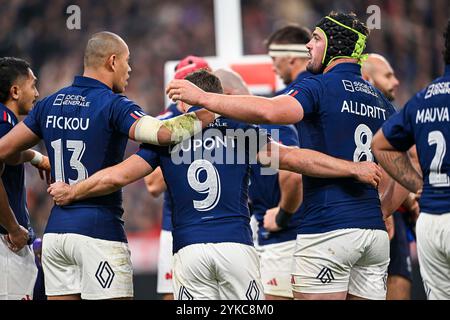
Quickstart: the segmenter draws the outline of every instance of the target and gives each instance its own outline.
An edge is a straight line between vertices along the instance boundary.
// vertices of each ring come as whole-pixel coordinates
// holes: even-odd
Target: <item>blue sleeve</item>
[[[31,111],[28,115],[23,121],[24,124],[35,134],[40,138],[42,139],[41,123],[42,107],[45,103],[42,101],[38,101],[35,105]]]
[[[300,82],[296,82],[287,89],[284,95],[289,95],[295,98],[302,106],[305,116],[317,112],[319,108],[319,101],[322,94],[322,87],[318,77],[304,79]]]
[[[191,106],[187,111],[186,113],[193,112],[203,109],[203,107],[195,106]]]
[[[407,151],[415,144],[414,139],[414,135],[410,117],[409,114],[410,106],[408,103],[400,112],[394,115],[384,123],[382,127],[382,131],[384,135],[390,144],[399,151]]]
[[[6,135],[13,127],[10,123],[6,122],[0,122],[0,138]]]
[[[299,146],[299,140],[298,136],[297,131],[294,126],[290,125],[288,126],[284,125],[279,127],[279,142],[284,145],[287,146]]]
[[[160,167],[160,154],[161,150],[163,147],[152,145],[146,144],[142,144],[139,150],[136,154],[146,161],[153,169],[154,171],[159,165]]]
[[[129,135],[129,131],[133,124],[142,117],[146,115],[146,114],[137,104],[123,96],[120,96],[113,104],[111,109],[110,118],[113,128],[118,131],[127,136]]]

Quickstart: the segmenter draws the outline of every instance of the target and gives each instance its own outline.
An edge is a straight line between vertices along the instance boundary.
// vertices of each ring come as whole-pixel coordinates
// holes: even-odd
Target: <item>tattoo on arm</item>
[[[407,154],[402,152],[392,151],[380,151],[377,155],[378,160],[384,169],[397,181],[406,188],[412,192],[418,192],[422,188],[423,182],[421,175],[417,171],[413,166]]]

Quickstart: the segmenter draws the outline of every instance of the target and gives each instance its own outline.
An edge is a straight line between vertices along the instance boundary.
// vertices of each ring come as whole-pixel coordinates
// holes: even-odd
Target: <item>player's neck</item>
[[[101,72],[101,71],[89,69],[85,69],[83,75],[84,77],[88,77],[99,81],[108,86],[108,87],[112,89],[113,85],[113,81],[106,75]]]
[[[325,68],[324,72],[323,72],[324,74],[329,71],[334,67],[339,64],[344,63],[357,63],[357,60],[352,58],[340,58],[335,60],[329,65]]]
[[[19,107],[16,101],[12,100],[8,100],[4,105],[11,111],[12,111],[17,118],[18,118],[19,114]]]

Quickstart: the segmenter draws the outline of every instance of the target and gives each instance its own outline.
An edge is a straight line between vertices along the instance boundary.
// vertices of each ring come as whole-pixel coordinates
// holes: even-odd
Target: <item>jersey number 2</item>
[[[84,153],[85,149],[85,142],[78,140],[67,140],[66,143],[67,150],[72,152],[72,155],[70,159],[70,167],[78,172],[78,176],[76,180],[68,179],[68,183],[71,185],[76,183],[87,178],[88,174],[85,166],[81,163],[81,159]],[[56,182],[65,182],[64,161],[63,143],[61,139],[57,139],[59,140],[52,141],[51,145],[54,150],[55,174],[55,178]]]
[[[220,198],[221,192],[221,188],[220,177],[216,168],[208,161],[203,159],[199,159],[194,161],[189,167],[187,172],[187,176],[188,182],[191,188],[198,192],[202,194],[208,194],[204,200],[198,201],[193,199],[193,205],[196,210],[201,211],[208,211],[213,209],[218,203]],[[202,183],[200,180],[200,174],[202,171],[206,171],[206,178]]]
[[[444,173],[441,173],[441,169],[446,152],[446,141],[444,135],[439,131],[431,131],[428,136],[428,144],[431,146],[436,144],[436,153],[431,163],[430,167],[429,182],[432,186],[437,187],[446,187],[450,186],[450,180],[449,176]]]

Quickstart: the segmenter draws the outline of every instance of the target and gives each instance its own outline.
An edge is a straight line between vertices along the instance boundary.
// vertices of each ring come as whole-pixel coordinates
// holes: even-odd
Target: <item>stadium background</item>
[[[122,36],[128,44],[131,52],[131,65],[133,69],[126,94],[152,115],[160,113],[164,107],[164,63],[169,60],[177,60],[189,54],[201,56],[216,56],[213,0],[191,0],[173,1],[151,0],[101,0],[95,1],[83,0],[75,1],[53,0],[0,0],[0,56],[19,56],[30,61],[39,80],[38,87],[41,98],[71,83],[74,75],[81,73],[83,52],[87,39],[92,33],[103,30],[112,31]],[[402,106],[411,95],[441,73],[444,66],[440,55],[443,49],[442,32],[450,13],[448,0],[349,0],[343,1],[321,0],[241,0],[243,43],[244,54],[265,54],[264,39],[274,30],[289,23],[298,23],[311,28],[322,16],[332,10],[353,11],[363,18],[368,18],[366,10],[369,5],[378,5],[381,9],[381,30],[372,30],[368,43],[368,51],[385,55],[392,65],[401,83],[398,92],[397,105]],[[124,189],[125,226],[129,236],[136,276],[136,298],[154,299],[156,283],[155,277],[161,216],[162,197],[154,199],[147,192],[142,180]],[[28,166],[27,175],[28,203],[34,227],[39,236],[43,233],[52,202],[46,191],[46,186]],[[74,3],[81,8],[81,30],[66,29],[66,8]],[[423,298],[419,281],[415,279],[413,298]],[[127,156],[135,151],[138,145],[130,143],[127,149]]]

